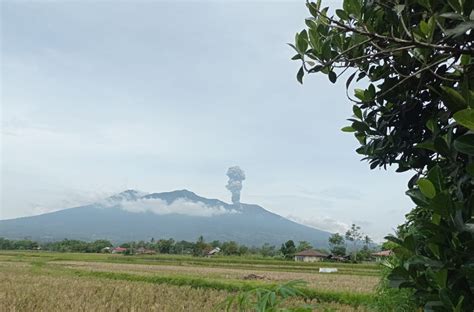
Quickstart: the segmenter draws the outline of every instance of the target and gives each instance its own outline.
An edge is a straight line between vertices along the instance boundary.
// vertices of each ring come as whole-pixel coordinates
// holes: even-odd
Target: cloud
[[[134,201],[126,201],[121,203],[120,206],[123,210],[136,213],[151,212],[160,215],[176,214],[200,217],[211,217],[219,215],[240,213],[237,210],[227,209],[221,206],[209,206],[202,202],[194,202],[183,199],[178,199],[170,203],[168,203],[161,199],[155,199],[151,198],[149,199],[141,199]]]
[[[360,200],[363,198],[363,194],[359,191],[355,189],[342,186],[334,186],[325,189],[320,192],[321,195],[328,198],[340,200]]]
[[[344,234],[350,227],[350,225],[338,220],[325,216],[321,217],[303,218],[297,217],[292,215],[288,215],[287,218],[295,222],[311,227],[318,229],[327,231],[333,233],[340,233]]]

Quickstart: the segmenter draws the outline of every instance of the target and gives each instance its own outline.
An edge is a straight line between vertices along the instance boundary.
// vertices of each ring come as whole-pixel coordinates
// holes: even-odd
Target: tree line
[[[220,254],[237,256],[246,255],[259,255],[265,257],[276,257],[280,256],[280,251],[276,246],[266,243],[259,247],[254,246],[250,247],[233,241],[226,241],[222,242],[217,240],[206,242],[202,236],[194,242],[184,240],[176,241],[172,238],[168,239],[156,239],[152,238],[148,241],[132,241],[114,245],[111,241],[102,239],[89,242],[80,240],[66,239],[60,241],[46,242],[40,242],[28,239],[18,240],[11,240],[0,237],[0,250],[42,250],[56,252],[72,252],[95,253],[104,252],[104,248],[109,247],[121,247],[126,248],[132,253],[138,249],[142,248],[164,254],[189,254],[197,256],[205,255],[210,251],[217,247],[220,249]]]
[[[125,254],[131,254],[136,253],[138,249],[143,249],[162,254],[185,254],[197,256],[202,256],[206,255],[215,248],[219,248],[219,254],[229,256],[239,256],[250,255],[288,259],[292,259],[296,253],[310,249],[315,249],[322,253],[339,257],[347,256],[348,244],[351,244],[351,249],[352,253],[349,258],[353,261],[360,261],[369,260],[373,251],[372,245],[372,241],[368,236],[361,233],[359,226],[352,225],[351,229],[348,230],[344,236],[337,233],[330,236],[328,242],[329,250],[322,248],[314,248],[311,243],[304,241],[300,241],[296,244],[293,240],[289,240],[279,247],[266,243],[259,247],[254,246],[250,247],[233,241],[223,241],[215,240],[207,242],[202,235],[194,242],[184,240],[176,241],[172,238],[166,239],[158,239],[152,238],[148,241],[132,241],[114,245],[111,241],[103,239],[97,240],[90,242],[80,240],[66,239],[60,241],[46,242],[39,242],[27,239],[19,240],[9,240],[4,238],[0,238],[0,250],[42,250],[56,252],[71,252],[94,253],[109,252],[110,248],[117,247],[126,248]],[[358,249],[363,241],[363,247]]]

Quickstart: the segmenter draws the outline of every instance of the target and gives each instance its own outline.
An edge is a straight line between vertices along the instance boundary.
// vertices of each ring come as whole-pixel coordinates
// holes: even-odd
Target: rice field
[[[209,259],[184,256],[149,256],[145,257],[135,256],[83,254],[66,254],[35,252],[0,252],[0,311],[219,311],[218,305],[229,296],[239,291],[263,287],[273,287],[291,280],[303,280],[307,283],[303,290],[307,297],[306,301],[314,305],[314,311],[367,311],[379,279],[378,266],[371,264],[357,266],[352,264],[337,264],[340,273],[325,274],[317,272],[321,264],[303,264],[285,261],[245,259],[235,259],[217,258]],[[304,301],[296,298],[295,303]]]

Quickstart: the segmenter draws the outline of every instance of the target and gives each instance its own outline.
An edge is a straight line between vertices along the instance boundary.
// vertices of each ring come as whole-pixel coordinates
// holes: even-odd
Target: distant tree
[[[305,241],[300,241],[297,246],[296,251],[298,252],[306,250],[311,249],[313,248],[311,244],[309,242]]]
[[[364,244],[364,245],[361,250],[357,252],[357,259],[360,261],[366,261],[371,259],[372,250],[368,247],[370,246]]]
[[[221,246],[221,242],[219,240],[215,240],[211,242],[210,245],[214,248],[219,247]]]
[[[234,241],[228,241],[230,242],[226,242],[222,243],[221,247],[222,251],[225,255],[238,255],[239,253],[239,245]]]
[[[34,241],[28,239],[24,239],[24,240],[13,241],[12,244],[13,249],[22,250],[32,250],[38,248],[38,243]]]
[[[367,235],[365,235],[364,238],[364,243],[368,248],[372,242],[373,242],[371,238]]]
[[[106,247],[111,247],[112,245],[112,243],[110,241],[106,240],[96,240],[96,241],[89,243],[87,247],[87,252],[98,253],[99,253]]]
[[[346,241],[351,241],[353,246],[352,247],[352,253],[354,257],[353,261],[357,261],[357,251],[358,253],[357,243],[361,240],[363,236],[361,232],[360,231],[361,227],[354,224],[352,224],[350,229],[346,231],[345,237]]]
[[[268,243],[264,243],[261,247],[260,249],[259,247],[259,252],[262,256],[267,257],[272,257],[276,255],[276,247]]]
[[[248,254],[250,250],[249,249],[248,247],[244,245],[240,245],[239,247],[238,254],[242,256],[243,255],[244,255]]]
[[[343,236],[338,233],[334,233],[336,234],[331,235],[328,240],[330,248],[331,253],[336,256],[344,256],[346,253],[345,241]]]
[[[167,254],[171,253],[174,243],[175,243],[173,239],[160,239],[156,244],[157,248],[160,253]]]
[[[119,245],[119,247],[126,248],[130,248],[131,246],[130,242],[126,242],[128,243],[123,243]]]
[[[183,241],[176,242],[173,247],[172,252],[172,253],[179,254],[193,254],[194,252],[195,247],[195,243],[182,240]]]
[[[0,250],[9,250],[13,249],[13,245],[11,241],[7,239],[3,238],[0,238]]]
[[[193,255],[196,256],[203,256],[206,250],[210,248],[210,245],[206,243],[203,237],[204,236],[200,236],[194,245],[193,251]]]
[[[296,252],[296,248],[293,240],[288,240],[284,245],[283,243],[280,249],[281,254],[283,255],[285,259],[291,259],[294,255]]]

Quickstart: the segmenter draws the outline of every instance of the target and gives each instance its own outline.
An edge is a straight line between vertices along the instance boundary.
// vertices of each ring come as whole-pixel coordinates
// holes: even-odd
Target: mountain
[[[278,245],[290,239],[296,242],[305,240],[317,247],[326,247],[330,233],[296,223],[253,204],[229,204],[219,200],[201,197],[187,190],[147,194],[132,190],[128,190],[97,203],[34,216],[0,221],[0,237],[11,239],[20,239],[27,238],[44,241],[59,240],[66,238],[83,240],[108,239],[114,242],[119,242],[165,238],[194,241],[202,234],[207,241],[217,240],[226,241],[233,240],[251,246],[259,246],[265,243]]]

